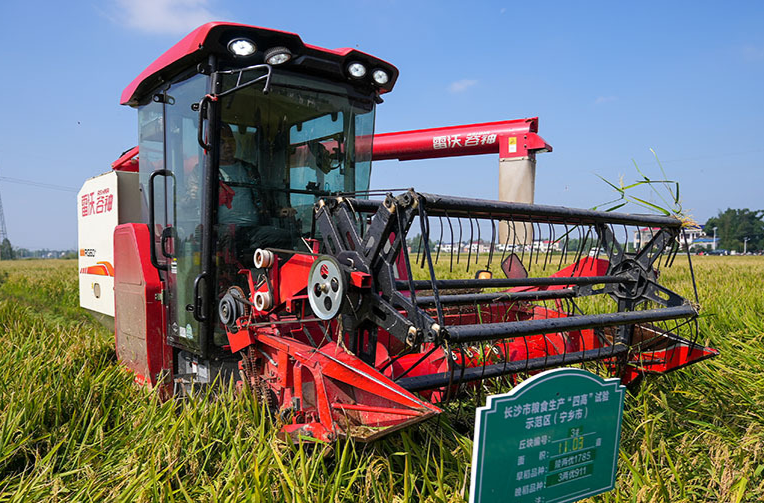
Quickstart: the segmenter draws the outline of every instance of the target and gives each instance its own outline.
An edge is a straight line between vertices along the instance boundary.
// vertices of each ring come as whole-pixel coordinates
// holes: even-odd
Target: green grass
[[[227,389],[195,398],[161,403],[154,394],[133,386],[131,376],[116,362],[112,335],[78,308],[76,261],[0,261],[0,502],[15,501],[464,501],[467,497],[472,444],[470,426],[476,402],[453,404],[438,418],[367,445],[343,441],[330,445],[291,445],[275,438],[278,427],[253,398]],[[702,306],[701,340],[721,350],[721,356],[659,379],[648,380],[636,394],[626,396],[619,475],[616,490],[590,500],[599,502],[764,501],[764,303],[764,257],[700,257],[694,262]],[[684,295],[692,297],[687,266],[678,261],[674,268],[665,270],[662,281]]]

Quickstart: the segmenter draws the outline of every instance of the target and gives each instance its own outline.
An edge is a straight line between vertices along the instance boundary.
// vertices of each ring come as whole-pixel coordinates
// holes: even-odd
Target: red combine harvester
[[[647,374],[662,374],[718,353],[697,343],[697,305],[658,284],[659,267],[670,266],[679,250],[682,221],[669,217],[623,214],[427,194],[411,190],[370,191],[369,185],[374,146],[374,114],[381,95],[392,90],[399,73],[393,65],[353,49],[328,50],[305,44],[295,34],[236,24],[210,23],[192,32],[143,71],[122,93],[122,103],[138,109],[139,146],[120,157],[110,172],[87,181],[79,195],[81,305],[114,322],[118,357],[141,382],[166,394],[186,392],[195,385],[233,380],[257,395],[286,419],[283,434],[329,440],[345,435],[367,441],[440,413],[436,404],[485,379],[523,375],[562,365],[597,366],[631,384]],[[380,135],[379,157],[415,157],[405,136]],[[526,141],[543,144],[528,128]]]

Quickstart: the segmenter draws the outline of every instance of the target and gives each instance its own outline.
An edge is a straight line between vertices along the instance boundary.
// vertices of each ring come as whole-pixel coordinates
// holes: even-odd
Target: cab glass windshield
[[[369,184],[374,116],[374,103],[370,96],[355,96],[351,87],[290,74],[273,72],[269,94],[264,94],[262,82],[243,88],[221,99],[221,112],[220,203],[218,210],[218,225],[257,226],[260,236],[247,236],[253,246],[288,247],[311,233],[312,209],[318,198],[333,193],[362,193],[368,190]],[[235,86],[239,76],[225,75],[223,91]],[[246,73],[240,81],[247,81]]]

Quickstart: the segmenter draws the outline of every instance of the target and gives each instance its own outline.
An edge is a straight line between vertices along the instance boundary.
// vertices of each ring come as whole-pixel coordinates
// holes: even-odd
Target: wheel
[[[339,263],[333,257],[323,256],[314,262],[309,272],[308,279],[308,296],[310,305],[314,313],[319,319],[328,320],[336,316],[342,305],[345,293],[345,277]]]

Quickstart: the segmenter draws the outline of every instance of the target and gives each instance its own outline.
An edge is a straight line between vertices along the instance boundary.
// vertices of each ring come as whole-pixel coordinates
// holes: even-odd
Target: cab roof
[[[120,104],[134,106],[144,101],[151,92],[159,86],[201,63],[206,63],[210,55],[217,54],[221,63],[236,66],[248,66],[263,63],[263,51],[273,47],[286,47],[293,55],[293,59],[283,66],[298,67],[301,72],[337,79],[348,80],[360,87],[374,88],[381,94],[391,91],[398,76],[398,69],[387,62],[351,48],[328,49],[306,44],[294,33],[240,24],[220,22],[210,22],[195,29],[153,62],[126,87],[121,96]],[[249,57],[234,58],[227,49],[229,41],[242,37],[252,40],[258,47],[258,51]],[[368,69],[366,79],[349,79],[346,68],[348,64],[356,61],[365,64]],[[369,75],[375,68],[381,68],[389,74],[389,80],[384,86],[372,85]]]

